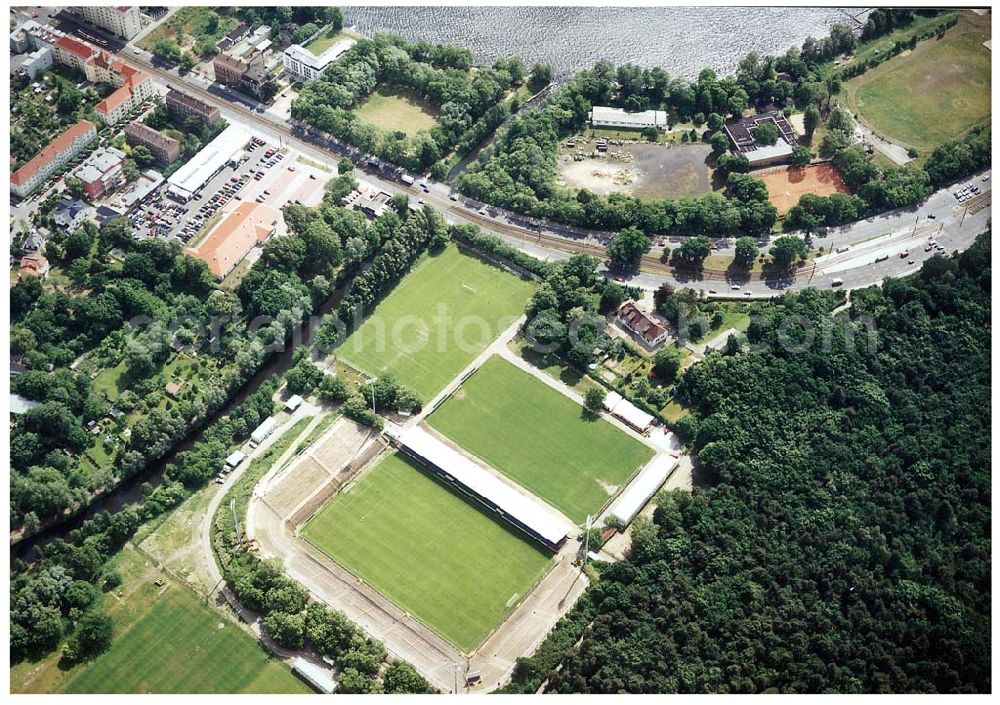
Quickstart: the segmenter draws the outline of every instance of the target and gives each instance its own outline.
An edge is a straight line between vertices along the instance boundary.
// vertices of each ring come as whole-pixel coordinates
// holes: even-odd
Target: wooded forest
[[[534,692],[546,678],[548,692],[614,693],[619,692],[990,692],[990,639],[990,245],[987,233],[970,250],[952,257],[933,257],[918,274],[852,293],[852,307],[826,326],[834,294],[810,289],[760,307],[747,335],[751,348],[730,346],[688,370],[677,391],[692,413],[678,426],[710,486],[690,492],[662,493],[653,520],[636,524],[630,558],[602,568],[598,579],[532,657],[519,662],[507,692]],[[782,334],[778,325],[792,316],[802,317]],[[803,335],[806,320],[814,328],[814,341]],[[868,331],[875,329],[875,346],[870,350]]]

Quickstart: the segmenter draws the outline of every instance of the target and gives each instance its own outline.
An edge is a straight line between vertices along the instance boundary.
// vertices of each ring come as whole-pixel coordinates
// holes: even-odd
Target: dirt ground
[[[775,206],[780,217],[785,215],[799,200],[802,195],[808,193],[824,196],[836,193],[851,193],[832,164],[825,163],[811,165],[804,167],[784,167],[751,174],[764,182],[768,189],[771,203]]]
[[[580,145],[576,151],[587,155],[580,161],[574,161],[571,150],[560,154],[558,165],[561,185],[576,189],[587,189],[596,194],[625,193],[644,199],[661,199],[700,194],[712,190],[711,181],[712,172],[707,163],[711,150],[708,145],[696,144],[673,146],[635,142],[610,146],[607,156],[592,157],[593,143]]]

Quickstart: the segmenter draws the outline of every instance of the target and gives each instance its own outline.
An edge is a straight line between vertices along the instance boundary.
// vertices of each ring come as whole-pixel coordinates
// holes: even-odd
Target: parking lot
[[[193,245],[241,201],[265,203],[276,208],[292,203],[314,206],[322,202],[323,186],[330,175],[317,167],[296,162],[295,155],[255,137],[245,149],[247,158],[236,166],[228,165],[217,174],[187,203],[180,203],[166,196],[165,187],[152,195],[130,216],[137,238],[152,237],[175,237],[184,243]]]

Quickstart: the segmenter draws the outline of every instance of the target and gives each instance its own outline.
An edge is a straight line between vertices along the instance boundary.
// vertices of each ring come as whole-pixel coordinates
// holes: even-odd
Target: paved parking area
[[[235,167],[228,165],[209,181],[197,195],[184,205],[166,196],[166,187],[162,188],[134,211],[130,217],[137,237],[174,237],[187,244],[191,244],[205,234],[242,201],[265,203],[279,209],[288,203],[316,206],[322,202],[324,184],[333,174],[314,164],[297,161],[298,153],[287,149],[281,149],[256,137],[246,148],[247,159]]]

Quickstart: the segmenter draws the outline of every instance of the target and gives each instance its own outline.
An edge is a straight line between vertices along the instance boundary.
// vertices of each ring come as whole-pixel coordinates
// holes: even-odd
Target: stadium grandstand
[[[551,550],[558,550],[574,526],[569,521],[535,497],[505,482],[421,428],[415,427],[402,431],[387,430],[387,435],[395,441],[403,451],[444,481],[497,514]]]

